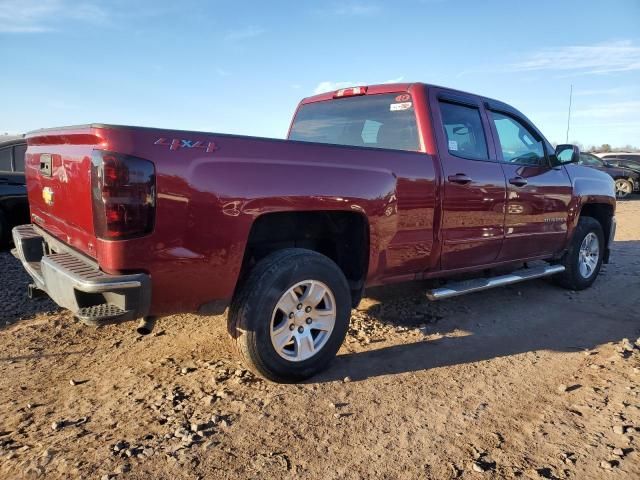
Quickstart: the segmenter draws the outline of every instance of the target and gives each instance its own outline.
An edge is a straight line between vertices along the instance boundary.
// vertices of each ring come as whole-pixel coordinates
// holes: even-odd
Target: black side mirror
[[[580,149],[576,145],[566,144],[562,144],[556,146],[555,153],[556,157],[561,164],[578,163],[580,159]]]

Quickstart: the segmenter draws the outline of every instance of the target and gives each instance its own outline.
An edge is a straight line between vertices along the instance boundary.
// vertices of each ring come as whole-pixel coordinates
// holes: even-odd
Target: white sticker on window
[[[458,149],[458,142],[454,140],[449,140],[448,145],[449,152],[450,151],[457,151]]]
[[[401,111],[410,109],[412,106],[412,102],[404,102],[400,103],[396,103],[390,104],[390,111]]]

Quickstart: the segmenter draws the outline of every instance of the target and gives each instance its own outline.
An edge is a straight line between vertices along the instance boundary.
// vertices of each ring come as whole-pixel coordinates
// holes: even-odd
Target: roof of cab
[[[416,83],[387,83],[389,84],[367,85],[366,84],[367,90],[366,95],[375,94],[395,93],[402,92],[407,92],[411,86]],[[303,98],[300,104],[305,104],[335,99],[333,98],[337,90],[333,90],[308,97]],[[364,86],[365,85],[353,85],[347,88],[353,87]]]

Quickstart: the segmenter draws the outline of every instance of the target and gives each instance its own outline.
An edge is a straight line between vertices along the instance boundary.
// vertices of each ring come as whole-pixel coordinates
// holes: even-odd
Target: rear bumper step
[[[35,282],[29,286],[31,294],[36,290],[44,291],[60,306],[73,312],[75,316],[85,323],[92,325],[98,325],[134,319],[147,315],[149,311],[151,296],[151,284],[149,276],[145,274],[117,275],[110,275],[101,271],[97,264],[77,254],[67,251],[45,254],[48,250],[45,239],[33,225],[22,225],[13,229],[13,238],[15,245],[15,255],[22,263],[25,269]]]
[[[512,284],[532,279],[544,277],[560,273],[564,271],[565,267],[561,265],[549,265],[537,267],[521,269],[506,275],[503,275],[490,278],[479,278],[465,281],[448,283],[445,287],[438,288],[428,291],[426,295],[432,301],[439,300],[493,288]]]

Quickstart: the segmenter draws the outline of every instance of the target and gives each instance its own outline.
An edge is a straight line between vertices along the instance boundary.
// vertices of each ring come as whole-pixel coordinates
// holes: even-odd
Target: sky
[[[640,0],[538,0],[534,3],[514,0],[349,0],[335,1],[109,0],[0,0],[0,60],[4,68],[0,80],[0,132],[20,133],[38,128],[98,122],[277,137],[284,137],[300,98],[350,85],[420,81],[455,88],[499,99],[516,107],[528,116],[551,142],[565,143],[570,89],[573,84],[573,100],[569,141],[588,145],[640,146]]]

